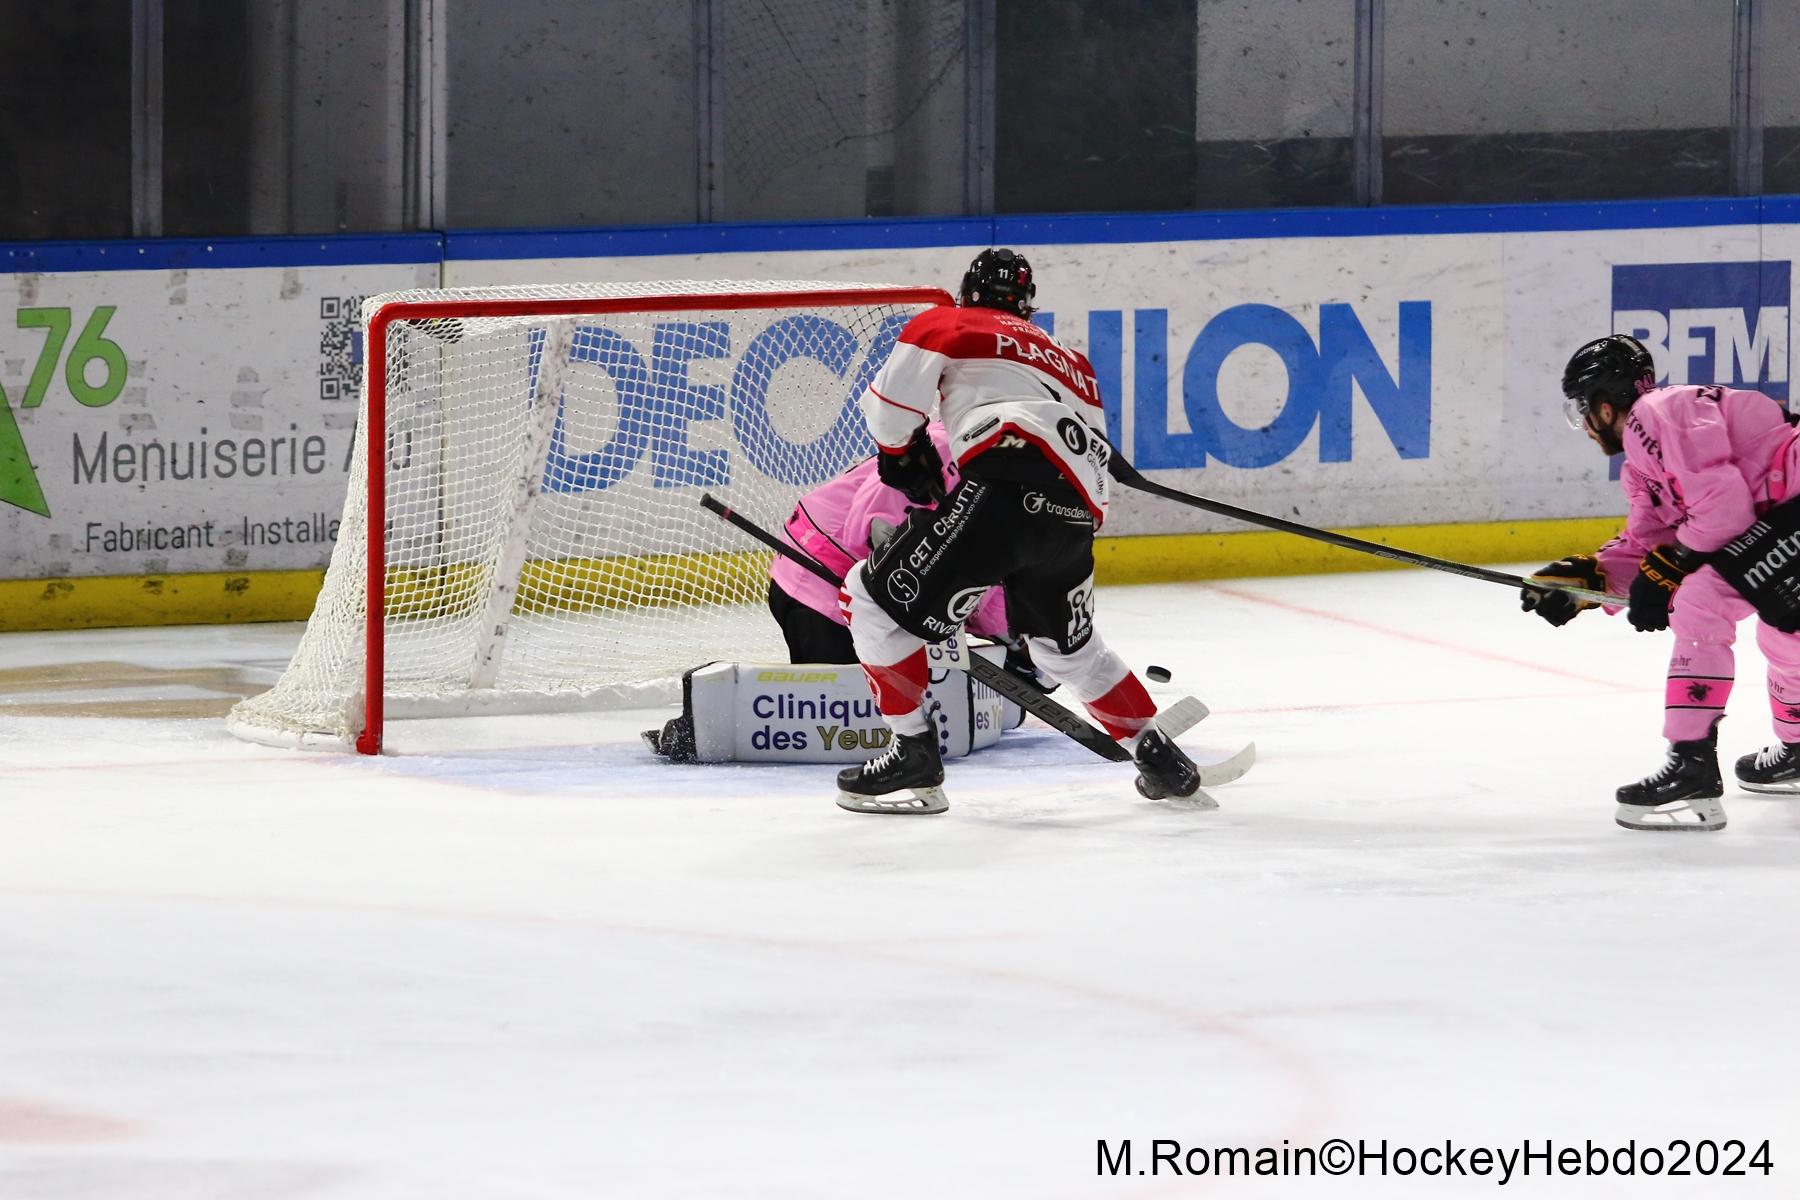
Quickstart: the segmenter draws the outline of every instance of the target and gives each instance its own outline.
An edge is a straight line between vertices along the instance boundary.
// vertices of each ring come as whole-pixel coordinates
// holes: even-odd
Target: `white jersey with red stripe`
[[[1106,467],[1111,451],[1104,439],[1105,419],[1098,384],[1088,360],[1027,320],[993,308],[943,306],[920,313],[905,326],[895,347],[861,399],[874,440],[889,453],[900,451],[938,403],[959,467],[998,446],[1028,446],[1037,448],[1082,496],[1099,525],[1105,518],[1111,483]]]

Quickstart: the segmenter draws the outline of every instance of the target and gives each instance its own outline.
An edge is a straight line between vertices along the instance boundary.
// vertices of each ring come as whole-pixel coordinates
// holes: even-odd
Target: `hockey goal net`
[[[785,521],[798,497],[873,452],[856,401],[910,317],[950,298],[938,289],[820,283],[711,281],[408,291],[372,297],[362,307],[367,350],[362,412],[342,523],[320,596],[293,659],[272,690],[237,704],[227,721],[236,735],[273,744],[351,743],[366,754],[380,751],[385,717],[570,708],[616,696],[709,660],[779,657],[783,643],[766,607],[769,557],[697,505],[705,491],[773,526]]]

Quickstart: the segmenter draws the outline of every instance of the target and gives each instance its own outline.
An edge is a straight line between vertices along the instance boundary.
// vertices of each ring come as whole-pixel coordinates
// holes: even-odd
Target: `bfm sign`
[[[690,446],[690,425],[726,419],[744,458],[764,475],[797,485],[816,486],[874,451],[856,402],[893,345],[906,317],[891,318],[875,332],[866,350],[850,330],[819,315],[803,314],[781,318],[738,349],[725,322],[673,320],[657,324],[646,348],[603,326],[583,326],[575,336],[571,359],[603,370],[616,387],[619,418],[605,446],[571,446],[560,415],[553,432],[543,485],[556,492],[598,492],[646,466],[656,487],[725,486],[731,479],[731,452]],[[1397,350],[1391,361],[1378,351],[1359,314],[1349,304],[1329,303],[1316,307],[1316,332],[1289,310],[1265,304],[1240,304],[1213,315],[1181,352],[1178,381],[1190,431],[1169,428],[1167,410],[1172,365],[1168,309],[1132,310],[1134,438],[1129,457],[1143,469],[1198,468],[1215,462],[1252,470],[1285,461],[1317,428],[1319,462],[1350,462],[1354,444],[1352,396],[1359,388],[1384,436],[1403,460],[1429,456],[1431,423],[1432,312],[1428,301],[1401,301],[1397,313]],[[808,443],[791,442],[777,430],[769,415],[770,388],[777,372],[799,358],[825,367],[844,382],[843,405],[831,427]],[[1232,353],[1252,345],[1272,351],[1285,367],[1288,391],[1278,414],[1264,426],[1245,428],[1227,416],[1219,395],[1219,373]],[[1100,384],[1111,438],[1119,444],[1125,338],[1123,310],[1093,310],[1088,315],[1088,351]],[[698,359],[735,359],[729,386],[695,383],[688,366]],[[1054,334],[1055,314],[1041,311],[1033,319]],[[542,333],[534,335],[533,386]]]
[[[1613,331],[1637,337],[1650,350],[1659,370],[1659,384],[1713,384],[1753,388],[1785,403],[1789,400],[1789,308],[1791,264],[1787,262],[1735,262],[1614,266],[1612,290]]]

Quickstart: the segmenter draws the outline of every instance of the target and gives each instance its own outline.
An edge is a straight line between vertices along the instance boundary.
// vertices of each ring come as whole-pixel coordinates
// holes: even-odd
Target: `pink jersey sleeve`
[[[1675,526],[1663,515],[1672,511],[1666,502],[1659,503],[1642,473],[1628,463],[1621,470],[1621,484],[1628,502],[1627,522],[1621,533],[1600,548],[1597,557],[1607,581],[1607,591],[1622,596],[1627,593],[1641,561],[1650,550],[1676,540]]]
[[[844,534],[856,527],[849,517],[867,484],[878,479],[874,459],[867,459],[803,496],[797,504],[783,531],[793,545],[840,576],[867,553],[866,534],[860,550],[851,545]]]
[[[1667,390],[1660,404],[1635,404],[1626,418],[1626,456],[1653,478],[1659,464],[1687,517],[1680,530],[1680,543],[1700,552],[1715,550],[1740,534],[1756,519],[1751,489],[1737,463],[1724,412],[1719,401],[1720,388],[1683,388]]]
[[[905,495],[882,483],[877,475],[872,474],[863,480],[848,508],[841,540],[846,550],[858,559],[867,558],[871,551],[871,534],[874,523],[878,521],[897,529],[905,520],[909,505]]]

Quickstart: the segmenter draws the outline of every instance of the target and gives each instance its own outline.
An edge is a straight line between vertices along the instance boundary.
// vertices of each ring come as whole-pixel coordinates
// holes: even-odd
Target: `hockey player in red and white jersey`
[[[1038,669],[1073,692],[1112,736],[1133,746],[1140,792],[1150,798],[1193,795],[1200,781],[1194,764],[1153,722],[1157,709],[1139,680],[1094,627],[1093,535],[1106,518],[1111,479],[1100,392],[1089,361],[1030,322],[1036,288],[1029,262],[1008,248],[978,254],[963,279],[957,305],[929,309],[912,320],[862,398],[884,482],[923,497],[941,482],[941,464],[925,428],[935,405],[941,413],[962,480],[933,510],[915,510],[889,540],[845,577],[844,598],[853,642],[883,717],[895,735],[885,754],[839,774],[839,805],[858,812],[944,812],[943,770],[930,720],[922,706],[928,675],[926,644],[957,633],[991,585],[1004,584],[1012,627],[1026,637]]]

